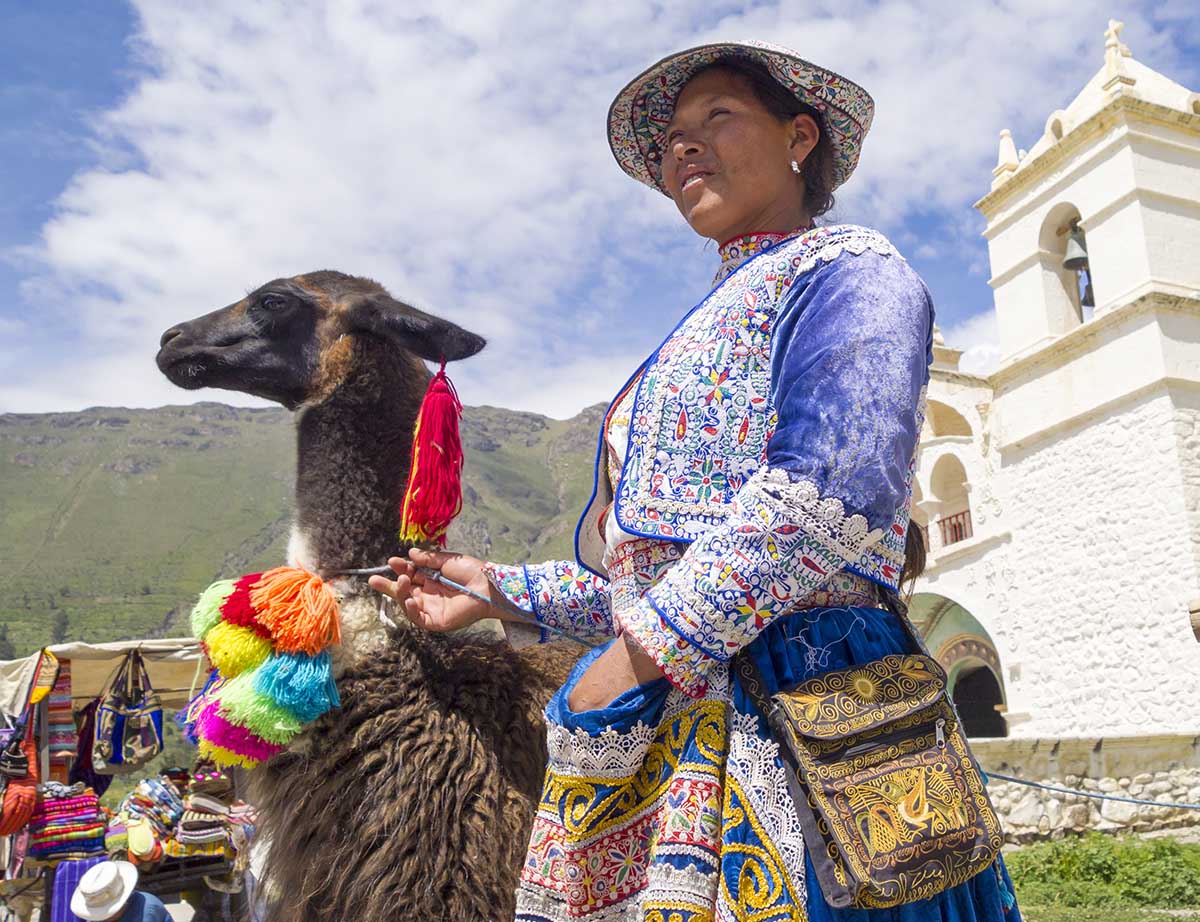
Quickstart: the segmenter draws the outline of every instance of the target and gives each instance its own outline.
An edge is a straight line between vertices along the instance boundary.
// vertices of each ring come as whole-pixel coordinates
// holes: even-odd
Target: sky
[[[414,2],[186,0],[0,1],[0,413],[210,401],[253,402],[230,392],[177,390],[158,373],[152,360],[164,328],[227,304],[271,278],[328,268],[376,278],[396,296],[488,337],[485,352],[451,370],[463,400],[568,417],[611,394],[709,287],[716,248],[690,231],[668,199],[624,176],[608,152],[604,117],[612,97],[632,76],[671,51],[714,40],[758,38],[784,44],[864,85],[876,99],[876,118],[856,171],[827,220],[873,226],[885,232],[928,282],[948,344],[967,349],[963,367],[986,372],[998,358],[982,218],[971,205],[989,189],[1000,129],[1011,128],[1019,148],[1033,147],[1051,111],[1065,106],[1103,64],[1103,34],[1110,17],[1126,22],[1122,38],[1140,61],[1189,87],[1200,89],[1200,19],[1191,0],[1139,3],[1039,0],[923,2],[664,2],[660,0]]]

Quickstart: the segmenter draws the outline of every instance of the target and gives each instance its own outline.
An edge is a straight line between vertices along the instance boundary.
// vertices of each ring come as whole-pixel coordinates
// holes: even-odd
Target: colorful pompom
[[[252,587],[260,580],[262,573],[245,575],[237,580],[232,591],[221,606],[221,617],[225,622],[254,630],[259,636],[270,639],[270,631],[259,621],[257,612],[251,602],[250,593]]]
[[[200,596],[191,614],[191,626],[193,634],[197,639],[203,640],[210,629],[221,620],[221,606],[234,590],[234,580],[220,580],[209,586]]]
[[[266,761],[283,749],[282,745],[274,744],[262,739],[246,728],[232,723],[220,715],[219,703],[215,702],[205,708],[198,721],[197,727],[200,738],[213,745],[256,761]]]
[[[199,756],[225,768],[239,766],[249,769],[253,769],[260,765],[259,761],[240,754],[202,739],[198,746]]]
[[[316,655],[331,645],[340,643],[340,624],[336,598],[319,576],[297,568],[281,567],[267,571],[250,591],[250,599],[258,614],[258,621],[270,630],[276,652]]]
[[[272,651],[270,641],[260,636],[251,629],[222,621],[211,628],[205,638],[209,659],[224,678],[233,678],[246,671],[255,669],[265,661]]]
[[[270,743],[285,746],[302,730],[302,724],[295,714],[280,706],[269,696],[260,694],[255,687],[255,674],[250,672],[242,674],[228,682],[217,695],[221,715],[231,723],[248,729],[257,736]]]
[[[316,657],[303,654],[277,654],[270,657],[255,673],[255,688],[261,694],[268,696],[281,706],[293,713],[303,724],[314,721],[331,709],[341,705],[332,673],[332,662],[328,652],[321,652]]]

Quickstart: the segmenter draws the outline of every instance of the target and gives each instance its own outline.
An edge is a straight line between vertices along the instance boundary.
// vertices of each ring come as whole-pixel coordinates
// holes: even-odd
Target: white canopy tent
[[[72,695],[79,706],[103,692],[110,677],[129,650],[140,649],[151,683],[165,707],[178,708],[187,703],[191,688],[200,686],[211,667],[198,641],[192,638],[134,640],[95,644],[81,642],[57,644],[44,648],[61,661],[70,660]],[[22,710],[41,652],[20,659],[0,662],[0,710],[15,715]]]

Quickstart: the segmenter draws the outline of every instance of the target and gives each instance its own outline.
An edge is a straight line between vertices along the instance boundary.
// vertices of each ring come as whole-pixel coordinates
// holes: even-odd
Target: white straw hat
[[[137,869],[127,861],[107,861],[92,867],[82,876],[71,898],[70,907],[73,914],[81,919],[101,922],[117,914],[125,905],[135,889],[138,877]]]

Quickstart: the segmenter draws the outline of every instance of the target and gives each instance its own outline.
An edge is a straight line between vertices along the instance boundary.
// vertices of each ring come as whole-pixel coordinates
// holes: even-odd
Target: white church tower
[[[926,528],[931,560],[913,607],[932,649],[966,690],[955,696],[980,735],[1044,741],[1087,740],[1093,764],[1100,745],[1146,752],[1151,738],[1200,767],[1200,363],[1200,96],[1135,60],[1120,39],[1121,23],[1108,23],[1103,66],[1069,105],[1048,115],[1043,134],[1025,154],[1003,130],[991,189],[976,205],[985,218],[1002,360],[995,373],[983,378],[958,370],[958,352],[938,343],[930,388],[931,411],[917,476],[914,519]]]

